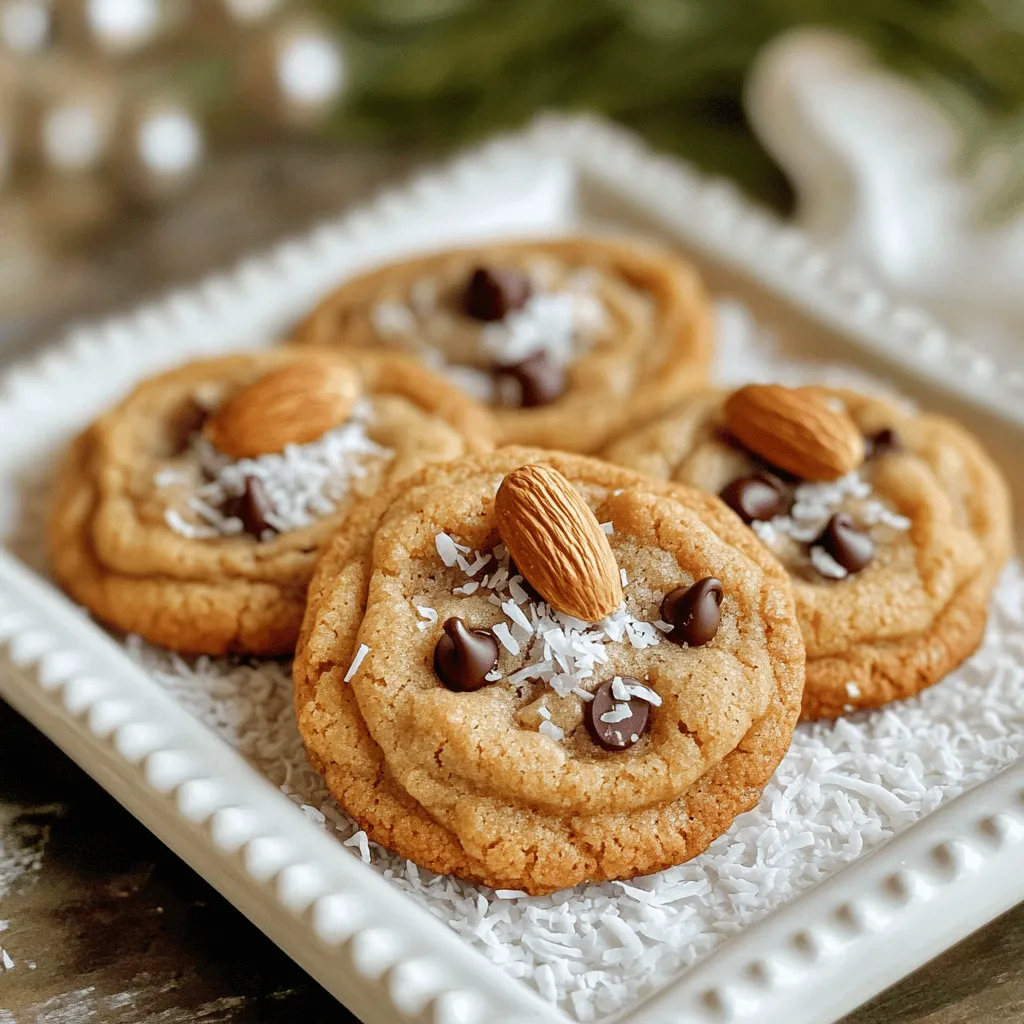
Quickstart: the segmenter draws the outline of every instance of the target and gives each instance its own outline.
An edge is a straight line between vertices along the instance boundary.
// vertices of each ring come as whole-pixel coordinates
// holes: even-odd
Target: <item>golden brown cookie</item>
[[[983,634],[991,590],[1012,549],[1010,504],[1006,484],[979,444],[960,425],[941,417],[913,412],[896,403],[843,390],[751,386],[729,395],[710,391],[606,449],[606,458],[658,478],[677,480],[719,494],[746,520],[790,572],[807,652],[804,718],[831,717],[910,696],[941,679],[974,651]]]
[[[488,414],[451,385],[404,358],[391,354],[311,352],[292,349],[234,355],[192,363],[144,382],[75,441],[59,475],[48,535],[53,573],[68,592],[109,625],[181,652],[274,654],[291,652],[298,633],[307,587],[319,551],[354,502],[430,463],[489,449],[494,428]]]
[[[712,348],[711,310],[695,268],[674,254],[642,242],[576,237],[568,240],[500,243],[418,257],[385,266],[346,283],[323,301],[293,334],[294,343],[367,348],[389,345],[413,355],[452,378],[477,399],[492,405],[503,443],[529,444],[571,451],[592,452],[617,436],[628,425],[646,421],[704,382]]]
[[[372,840],[432,870],[496,886],[542,894],[582,882],[647,874],[695,856],[756,801],[790,742],[802,698],[803,648],[784,571],[720,502],[693,489],[652,479],[584,457],[517,447],[434,467],[356,509],[326,549],[313,580],[294,667],[296,714],[310,760]],[[578,620],[563,608],[612,609],[597,623]]]

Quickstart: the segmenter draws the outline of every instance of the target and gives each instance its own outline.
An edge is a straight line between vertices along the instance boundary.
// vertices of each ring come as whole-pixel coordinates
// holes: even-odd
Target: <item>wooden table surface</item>
[[[347,1024],[355,1019],[28,723],[0,701],[0,950],[0,1024],[76,1024],[87,1019],[108,1024],[284,1024],[288,1022]],[[223,162],[211,169],[185,206],[157,220],[121,228],[96,252],[55,263],[39,283],[37,313],[23,307],[15,324],[0,313],[0,363],[35,345],[70,317],[97,315],[196,276],[296,230],[362,196],[405,171],[413,154],[329,154],[289,150]],[[995,921],[848,1017],[845,1024],[1008,1024],[1024,1021],[1024,904]]]

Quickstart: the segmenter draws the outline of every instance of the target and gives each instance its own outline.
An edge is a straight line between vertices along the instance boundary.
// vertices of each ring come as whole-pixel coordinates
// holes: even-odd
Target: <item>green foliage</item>
[[[348,138],[452,144],[523,121],[539,108],[598,110],[640,130],[657,145],[682,154],[710,170],[727,174],[775,205],[785,206],[788,193],[783,179],[754,138],[744,118],[740,98],[745,73],[764,42],[790,27],[810,23],[836,27],[866,40],[882,60],[916,77],[959,114],[971,144],[965,156],[975,161],[997,139],[1010,142],[1015,153],[999,174],[991,173],[993,203],[1019,202],[1024,172],[1024,1],[1015,0],[706,0],[319,0],[320,6],[342,31],[354,73],[355,91],[327,127],[330,134]]]

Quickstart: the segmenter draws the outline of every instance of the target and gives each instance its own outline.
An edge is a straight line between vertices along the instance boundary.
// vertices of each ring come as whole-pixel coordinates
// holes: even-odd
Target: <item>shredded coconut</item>
[[[416,612],[422,617],[423,621],[417,623],[417,628],[422,632],[438,621],[438,612],[432,607],[424,603],[418,603],[415,598],[413,602]]]
[[[578,355],[583,345],[604,327],[605,317],[603,306],[597,297],[584,291],[565,291],[533,294],[521,308],[508,314],[503,320],[487,324],[481,332],[481,349],[500,365],[513,365],[539,352],[543,352],[557,365],[566,366]]]
[[[619,701],[627,701],[631,698],[640,698],[655,706],[661,706],[663,700],[653,689],[638,683],[627,683],[619,676],[615,676],[612,681],[612,696]]]
[[[172,530],[191,539],[237,535],[244,527],[238,518],[223,515],[221,509],[229,499],[243,496],[247,478],[256,476],[262,484],[268,507],[266,520],[273,529],[281,533],[303,528],[333,511],[337,503],[349,494],[354,482],[366,476],[368,461],[372,459],[390,460],[395,453],[371,440],[366,432],[372,409],[367,401],[358,402],[349,420],[309,444],[287,446],[283,452],[262,455],[257,458],[234,460],[216,450],[200,432],[192,436],[192,452],[208,478],[188,500],[189,507],[202,521],[198,524],[187,523],[176,509],[168,508],[164,519]],[[158,473],[157,486],[164,477]]]
[[[345,683],[349,683],[358,670],[367,655],[371,649],[365,644],[360,645],[343,679]]]
[[[614,724],[626,720],[631,717],[631,711],[628,703],[616,703],[611,709],[600,716],[601,721],[608,724]]]
[[[499,622],[492,629],[494,634],[505,649],[514,656],[520,654],[520,648],[518,643],[505,623]]]
[[[435,537],[435,547],[445,566],[450,567],[454,566],[459,553],[452,538],[446,533],[440,532]]]
[[[556,741],[561,741],[564,737],[564,731],[554,723],[548,720],[543,720],[538,727],[538,731],[542,734],[547,736]]]
[[[765,521],[753,521],[750,525],[761,541],[768,547],[777,550],[782,537],[788,537],[798,542],[810,544],[818,538],[833,516],[842,509],[848,498],[858,499],[860,503],[856,518],[866,527],[882,525],[901,532],[910,529],[911,520],[888,507],[884,502],[873,496],[872,488],[860,470],[829,482],[802,482],[795,488],[793,504],[789,512]],[[840,565],[820,546],[812,545],[808,552],[810,563],[823,576],[830,579],[844,579],[848,574],[846,569]]]
[[[344,840],[343,845],[347,847],[356,848],[361,860],[367,864],[371,863],[371,856],[369,842],[366,833],[362,830],[358,830],[351,835],[348,839]]]
[[[815,545],[809,550],[810,562],[820,575],[833,579],[843,579],[847,577],[848,573],[847,569],[838,563],[823,547]]]
[[[479,351],[497,366],[512,366],[542,351],[555,364],[563,368],[587,348],[595,337],[608,327],[608,315],[596,291],[597,275],[574,273],[561,287],[554,287],[549,274],[532,272],[534,291],[521,308],[511,311],[502,320],[484,324],[480,330]],[[410,289],[408,304],[392,299],[379,302],[370,311],[371,323],[380,335],[403,347],[414,347],[419,358],[484,403],[517,404],[519,384],[507,377],[499,377],[476,367],[449,363],[443,351],[428,341],[441,338],[451,323],[450,314],[438,308],[437,282],[426,278],[415,281]]]
[[[491,628],[496,638],[513,657],[524,653],[526,663],[507,677],[511,685],[518,686],[532,680],[545,682],[560,695],[585,692],[583,684],[594,677],[596,667],[608,661],[607,643],[628,643],[632,648],[643,649],[657,644],[661,638],[660,631],[652,624],[635,618],[622,606],[599,623],[587,623],[552,608],[544,602],[531,600],[522,586],[522,576],[509,574],[508,551],[501,545],[489,554],[496,567],[492,573],[481,578],[481,587],[491,590],[489,600],[503,612],[509,622],[499,621]],[[449,567],[458,564],[464,572],[476,565],[483,556],[466,548],[445,534],[438,534],[434,542],[445,565],[453,550],[464,549]],[[465,584],[454,588],[454,593],[465,593]]]

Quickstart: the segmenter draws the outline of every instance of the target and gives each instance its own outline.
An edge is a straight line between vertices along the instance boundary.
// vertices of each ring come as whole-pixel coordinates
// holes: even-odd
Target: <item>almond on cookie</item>
[[[1011,518],[1007,484],[976,440],[952,420],[911,410],[893,401],[825,387],[788,388],[774,385],[750,385],[731,393],[708,392],[690,399],[655,423],[623,437],[603,452],[613,462],[717,494],[785,566],[792,581],[807,651],[804,718],[833,717],[913,695],[942,678],[975,651],[984,631],[990,592],[1011,551]]]

